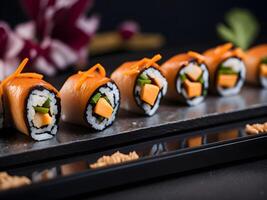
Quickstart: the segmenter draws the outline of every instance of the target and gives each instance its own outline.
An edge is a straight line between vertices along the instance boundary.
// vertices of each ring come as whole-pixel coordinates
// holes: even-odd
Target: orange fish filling
[[[267,77],[267,64],[261,64],[260,67],[260,74],[265,77]]]
[[[239,77],[235,74],[220,74],[218,78],[218,85],[222,87],[231,88],[235,86],[237,82],[238,78]]]
[[[160,90],[161,89],[157,86],[152,84],[145,84],[141,89],[140,97],[142,101],[143,101],[149,104],[149,105],[153,106],[157,98],[158,94]]]
[[[52,123],[52,117],[47,113],[45,114],[36,112],[34,116],[33,122],[34,126],[36,126],[38,128],[48,125]]]
[[[112,106],[109,104],[105,98],[101,97],[96,104],[94,108],[94,113],[95,113],[100,116],[106,118],[110,118],[112,116],[113,110]]]
[[[184,82],[186,92],[188,97],[191,98],[201,96],[202,92],[202,84],[199,82],[192,82],[187,79]]]

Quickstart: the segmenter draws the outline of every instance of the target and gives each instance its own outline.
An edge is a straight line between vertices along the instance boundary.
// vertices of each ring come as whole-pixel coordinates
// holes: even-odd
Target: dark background
[[[256,16],[261,24],[261,31],[256,43],[267,41],[267,20],[266,1],[262,0],[212,0],[140,0],[96,0],[93,9],[89,11],[89,14],[94,13],[99,13],[102,17],[101,26],[100,31],[105,30],[116,29],[119,23],[126,19],[134,19],[140,23],[143,31],[148,32],[161,32],[167,37],[167,46],[173,46],[197,43],[204,44],[204,43],[215,44],[221,42],[218,38],[215,27],[218,22],[222,22],[224,13],[231,8],[236,7],[247,8]],[[20,2],[16,0],[4,0],[0,2],[0,19],[7,21],[13,25],[26,20],[27,18],[21,9]]]
[[[218,22],[222,22],[224,13],[233,7],[247,8],[257,17],[261,25],[261,31],[256,43],[267,42],[267,4],[265,0],[208,0],[115,0],[96,0],[93,8],[88,14],[97,13],[101,15],[102,19],[100,31],[115,29],[119,23],[126,19],[130,19],[137,20],[141,25],[143,32],[161,32],[167,37],[167,47],[173,47],[178,48],[195,45],[205,46],[205,47],[223,42],[217,36],[215,27]],[[201,198],[206,199],[266,199],[266,185],[267,159],[258,161],[243,163],[238,165],[222,166],[218,169],[206,169],[202,171],[172,178],[161,181],[150,183],[136,187],[125,189],[121,189],[96,196],[92,199],[189,199],[197,199]],[[0,3],[0,19],[9,22],[12,26],[27,19],[20,7],[19,1],[13,0],[2,0]],[[125,58],[120,57],[114,60],[114,54],[103,61],[104,66],[108,66],[109,63],[121,63]],[[101,58],[94,58],[102,60]]]

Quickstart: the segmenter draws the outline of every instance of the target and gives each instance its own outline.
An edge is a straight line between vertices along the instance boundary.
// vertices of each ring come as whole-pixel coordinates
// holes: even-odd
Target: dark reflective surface
[[[40,142],[36,142],[24,135],[13,130],[4,130],[0,135],[0,159],[14,155],[18,156],[21,155],[20,160],[16,159],[17,162],[28,162],[39,159],[42,150],[42,159],[65,155],[76,152],[95,150],[111,145],[116,145],[131,141],[158,136],[162,136],[168,132],[188,130],[194,128],[198,128],[202,126],[211,126],[215,124],[223,123],[241,119],[263,115],[267,109],[267,90],[262,90],[258,88],[246,86],[242,91],[240,95],[229,97],[225,97],[209,96],[206,101],[199,105],[194,107],[189,107],[171,102],[163,102],[155,115],[151,117],[144,117],[121,110],[118,118],[111,127],[101,132],[94,132],[85,127],[69,124],[61,123],[57,136],[54,139]],[[59,149],[59,148],[71,144],[77,144],[71,148]],[[36,152],[36,157],[27,154]],[[5,162],[11,161],[6,158]],[[52,151],[47,152],[49,149]]]
[[[254,137],[260,137],[266,134],[250,135],[246,134],[245,129],[245,125],[248,123],[258,123],[267,122],[267,117],[258,119],[231,124],[210,129],[197,130],[197,131],[176,135],[169,137],[159,139],[135,144],[118,148],[114,148],[109,150],[86,155],[81,158],[74,157],[67,160],[61,160],[53,163],[47,163],[19,168],[12,170],[8,170],[9,173],[15,175],[25,175],[32,179],[33,182],[45,181],[59,177],[64,176],[77,174],[82,172],[98,170],[101,173],[102,168],[94,169],[90,169],[89,165],[95,162],[100,157],[104,155],[110,155],[118,151],[124,153],[128,153],[132,151],[136,151],[140,158],[136,161],[131,162],[139,162],[148,159],[157,159],[161,156],[172,154],[178,154],[196,150],[200,148],[204,148],[212,146],[221,145]],[[105,167],[107,168],[116,166],[116,165]],[[120,165],[127,165],[127,163],[119,164]]]

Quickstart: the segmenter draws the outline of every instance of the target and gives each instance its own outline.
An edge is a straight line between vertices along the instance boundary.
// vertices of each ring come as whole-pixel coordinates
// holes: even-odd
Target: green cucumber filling
[[[181,74],[180,77],[181,81],[184,82],[187,78],[186,74]]]
[[[208,91],[206,90],[208,89],[204,89],[202,93],[204,97],[205,96],[206,96]]]
[[[93,105],[95,105],[101,97],[101,93],[96,93],[91,99],[90,103]]]
[[[222,64],[219,68],[219,69],[218,73],[221,74],[227,74],[228,75],[233,74],[237,74],[236,70],[235,72],[231,67],[224,66]]]
[[[95,106],[101,97],[104,98],[111,106],[111,104],[108,98],[106,97],[108,96],[102,95],[102,94],[98,92],[99,93],[97,93],[91,98],[90,103],[93,107]],[[106,118],[104,117],[103,117],[95,113],[96,117],[99,122],[101,122]]]
[[[142,73],[138,78],[137,81],[138,85],[142,86],[141,87],[145,85],[146,84],[151,84],[152,82],[152,81],[146,74]]]
[[[35,113],[36,112],[43,114],[49,113],[51,100],[48,98],[44,103],[42,106],[34,106]]]
[[[265,57],[261,59],[261,63],[263,64],[267,64],[267,57]]]

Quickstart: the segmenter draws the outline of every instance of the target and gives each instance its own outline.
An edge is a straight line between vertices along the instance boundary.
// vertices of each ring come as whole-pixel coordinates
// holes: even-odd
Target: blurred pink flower
[[[91,38],[95,33],[98,27],[99,22],[99,18],[95,16],[88,18],[85,16],[86,12],[93,4],[93,0],[22,0],[22,5],[25,11],[31,19],[31,21],[16,26],[15,31],[25,43],[19,55],[20,58],[29,57],[35,70],[36,70],[47,75],[54,75],[59,70],[63,70],[70,65],[80,63],[86,63],[88,56],[88,44]]]
[[[17,66],[19,62],[19,60],[18,56],[21,51],[23,47],[23,41],[15,34],[11,31],[8,25],[4,22],[0,22],[0,72],[0,80],[12,73]]]
[[[130,20],[128,20],[123,22],[119,25],[118,29],[120,34],[122,38],[126,40],[130,39],[136,34],[140,32],[140,26],[137,22]]]

